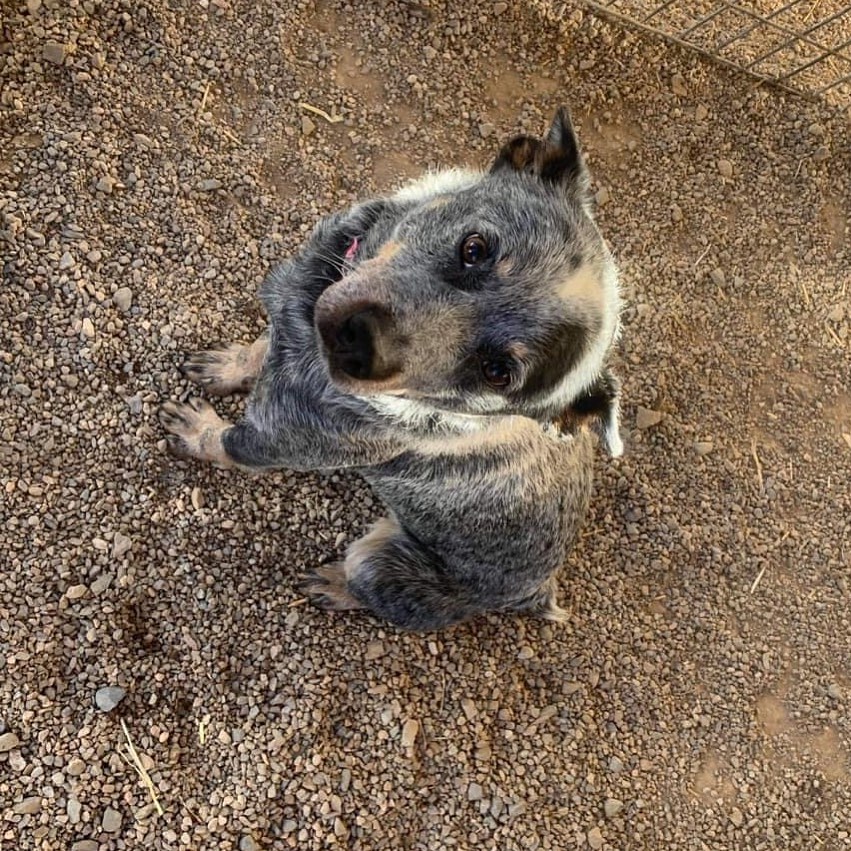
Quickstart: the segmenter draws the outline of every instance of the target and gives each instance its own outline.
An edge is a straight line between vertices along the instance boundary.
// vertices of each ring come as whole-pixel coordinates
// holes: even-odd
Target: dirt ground
[[[569,3],[558,17],[549,3],[168,0],[0,0],[0,560],[0,848],[5,849],[518,849],[842,849],[851,847],[851,120],[849,112],[763,89],[739,75],[582,14]],[[176,369],[184,353],[220,340],[250,340],[263,321],[253,293],[271,263],[295,248],[321,214],[439,164],[487,163],[500,139],[518,130],[540,131],[559,103],[571,103],[595,178],[600,224],[621,264],[627,306],[619,358],[624,384],[625,458],[598,458],[598,485],[586,529],[561,578],[566,625],[493,615],[436,635],[403,635],[365,616],[331,616],[297,603],[296,574],[340,553],[381,511],[357,477],[280,474],[254,479],[168,460],[155,414],[159,402],[189,390]],[[95,708],[92,697],[103,686],[121,686],[127,695],[110,713]],[[132,767],[123,722],[161,807]]]

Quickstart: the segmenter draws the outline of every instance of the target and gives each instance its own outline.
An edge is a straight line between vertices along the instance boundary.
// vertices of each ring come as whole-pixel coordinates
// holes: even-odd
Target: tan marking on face
[[[404,246],[400,243],[394,240],[390,240],[384,244],[374,259],[388,262],[398,255]]]
[[[508,277],[513,270],[514,262],[512,258],[508,257],[497,261],[496,266],[497,274],[501,277]]]
[[[583,264],[580,268],[566,276],[557,286],[558,295],[563,299],[572,303],[579,303],[601,313],[604,306],[605,296],[602,279],[599,270],[588,264]]]

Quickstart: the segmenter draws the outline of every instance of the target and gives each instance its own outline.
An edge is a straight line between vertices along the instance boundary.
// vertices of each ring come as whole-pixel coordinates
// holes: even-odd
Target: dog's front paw
[[[307,596],[312,604],[325,610],[339,611],[363,608],[363,604],[359,601],[349,592],[343,562],[319,566],[303,577],[298,586],[300,591]]]
[[[233,465],[225,453],[222,443],[222,433],[231,425],[217,414],[210,404],[200,398],[193,398],[184,403],[168,401],[159,409],[159,418],[162,425],[168,433],[166,440],[170,452],[178,458],[203,460],[225,467]]]
[[[249,392],[256,378],[258,366],[252,356],[251,347],[237,344],[229,344],[218,348],[195,352],[180,366],[181,372],[191,381],[201,386],[209,394],[219,396]]]

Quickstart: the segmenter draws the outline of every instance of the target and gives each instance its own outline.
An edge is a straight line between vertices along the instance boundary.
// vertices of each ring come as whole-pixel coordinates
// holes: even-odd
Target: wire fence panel
[[[585,6],[598,13],[651,32],[731,66],[744,70],[755,77],[789,89],[846,103],[851,101],[851,4],[843,0],[756,0],[738,2],[714,2],[710,0],[584,0]]]

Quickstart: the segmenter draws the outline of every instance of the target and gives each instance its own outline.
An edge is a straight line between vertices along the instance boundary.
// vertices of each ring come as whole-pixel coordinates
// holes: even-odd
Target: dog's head
[[[587,174],[569,115],[560,109],[545,139],[521,136],[504,145],[487,174],[430,178],[405,189],[390,202],[399,206],[393,232],[348,274],[325,291],[316,304],[316,326],[333,382],[348,393],[368,397],[398,397],[435,409],[467,414],[516,413],[542,419],[556,416],[596,379],[617,331],[619,306],[616,270],[610,255],[591,218]]]

